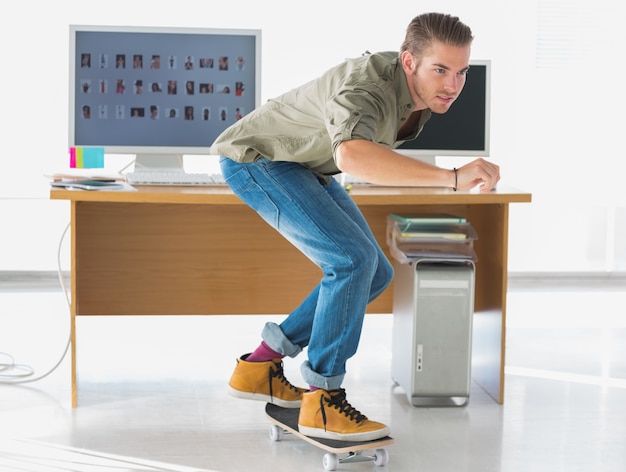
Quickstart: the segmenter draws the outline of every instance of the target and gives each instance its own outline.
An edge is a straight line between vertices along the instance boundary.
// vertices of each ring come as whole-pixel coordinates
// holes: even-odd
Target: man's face
[[[416,109],[431,109],[433,113],[446,113],[451,105],[461,92],[466,80],[466,74],[469,68],[470,46],[459,47],[448,45],[435,41],[432,48],[424,54],[418,64],[414,55],[405,51],[402,56],[402,63],[407,76],[408,87]]]

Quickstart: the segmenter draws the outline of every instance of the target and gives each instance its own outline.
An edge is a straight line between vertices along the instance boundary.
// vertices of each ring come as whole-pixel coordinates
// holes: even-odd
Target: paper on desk
[[[124,182],[120,182],[97,180],[84,179],[82,180],[68,180],[54,181],[50,182],[50,186],[57,188],[71,189],[111,191],[112,190],[125,190],[136,191],[135,188]]]
[[[94,180],[107,180],[124,181],[126,180],[124,175],[118,172],[106,171],[102,169],[76,168],[71,169],[67,169],[61,172],[56,172],[44,174],[44,177],[51,179],[52,181],[73,180],[81,180],[85,179]]]

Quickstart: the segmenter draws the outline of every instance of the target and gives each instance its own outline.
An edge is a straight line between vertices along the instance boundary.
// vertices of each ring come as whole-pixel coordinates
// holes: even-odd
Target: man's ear
[[[416,61],[414,56],[411,52],[407,51],[403,51],[401,55],[401,62],[404,70],[406,74],[412,73],[415,69],[416,65]]]

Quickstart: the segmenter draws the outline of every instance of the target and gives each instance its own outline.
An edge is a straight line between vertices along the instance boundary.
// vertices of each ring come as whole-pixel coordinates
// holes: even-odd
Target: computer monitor
[[[487,60],[471,60],[465,85],[460,95],[445,114],[433,114],[418,137],[414,140],[403,143],[397,150],[404,154],[430,162],[434,163],[436,156],[482,157],[489,157],[490,117],[490,92],[491,62]]]
[[[182,155],[209,154],[210,145],[221,132],[260,104],[261,50],[261,30],[112,26],[83,26],[71,25],[70,29],[69,120],[69,147],[103,147],[106,154],[132,154],[136,155],[135,168],[183,168]]]

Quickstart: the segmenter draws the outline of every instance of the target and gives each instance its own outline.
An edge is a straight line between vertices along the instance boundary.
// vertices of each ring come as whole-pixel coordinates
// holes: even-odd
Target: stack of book
[[[466,218],[448,214],[399,215],[395,214],[390,214],[387,219],[387,242],[392,256],[400,262],[407,263],[417,259],[469,259],[473,261],[477,260],[476,254],[473,247],[473,241],[478,238],[476,232]]]

